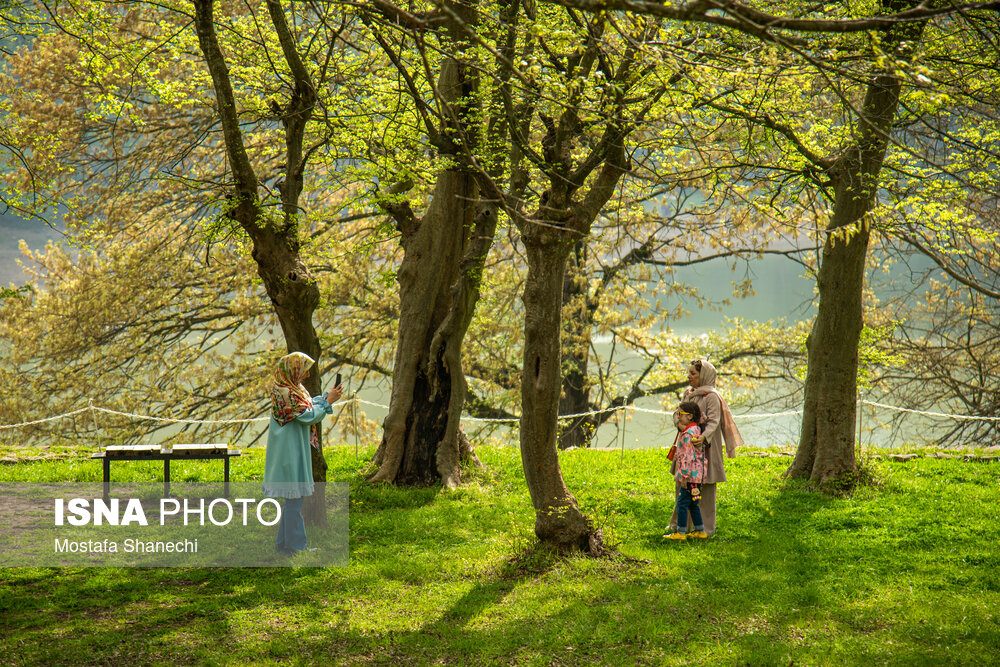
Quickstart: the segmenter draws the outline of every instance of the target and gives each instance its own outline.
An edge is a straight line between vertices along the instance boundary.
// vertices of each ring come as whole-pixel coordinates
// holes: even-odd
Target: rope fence
[[[866,405],[907,413],[933,417],[948,418],[971,421],[984,421],[995,422],[1000,421],[1000,417],[958,415],[929,411],[908,409],[865,400],[861,402]]]
[[[169,423],[194,424],[233,424],[269,421],[269,416],[239,419],[193,419],[162,417],[121,411],[90,405],[66,413],[42,419],[12,424],[0,425],[0,430],[12,429],[56,421],[87,412],[96,416],[97,412],[135,419],[148,420]],[[861,399],[860,404],[900,412],[932,417],[974,421],[1000,421],[1000,417],[971,416],[910,409]],[[625,405],[593,411],[559,416],[559,421],[629,410],[636,412],[666,416],[674,414],[670,411],[644,408],[632,405]],[[745,420],[764,419],[802,414],[802,409],[771,413],[733,415],[735,420]],[[365,405],[387,410],[389,406],[354,397],[333,403],[332,407],[355,405]],[[468,422],[493,423],[517,423],[520,417],[500,418],[482,418],[463,415],[462,420]]]

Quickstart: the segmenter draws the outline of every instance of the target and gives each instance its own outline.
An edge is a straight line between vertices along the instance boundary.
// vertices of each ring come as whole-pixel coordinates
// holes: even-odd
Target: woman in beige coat
[[[688,372],[689,388],[685,390],[682,401],[693,401],[699,405],[702,415],[700,423],[702,434],[698,439],[708,443],[708,468],[705,480],[701,487],[701,499],[700,504],[705,533],[713,535],[716,529],[716,484],[726,481],[723,453],[724,442],[727,458],[735,458],[735,448],[743,443],[728,406],[715,389],[716,370],[710,362],[700,359],[691,362]],[[677,531],[677,511],[675,506],[667,531]],[[692,526],[690,516],[686,525]],[[671,472],[676,473],[672,464]]]

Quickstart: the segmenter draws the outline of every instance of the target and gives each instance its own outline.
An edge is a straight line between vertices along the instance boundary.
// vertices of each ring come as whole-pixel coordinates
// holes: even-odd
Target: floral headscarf
[[[302,381],[315,361],[303,352],[294,352],[280,358],[274,373],[274,384],[271,391],[272,415],[276,421],[283,426],[313,407],[312,399],[307,389],[303,386]]]

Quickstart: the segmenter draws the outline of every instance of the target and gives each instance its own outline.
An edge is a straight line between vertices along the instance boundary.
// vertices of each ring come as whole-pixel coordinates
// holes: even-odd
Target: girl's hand
[[[694,445],[701,445],[704,440],[704,436],[698,435],[700,436],[695,436],[691,438],[691,443]]]
[[[327,401],[332,404],[338,400],[342,395],[343,391],[343,387],[339,385],[332,387],[326,396]]]

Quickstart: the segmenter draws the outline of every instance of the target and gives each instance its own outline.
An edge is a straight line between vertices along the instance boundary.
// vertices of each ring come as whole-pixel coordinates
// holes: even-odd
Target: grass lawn
[[[531,550],[533,518],[516,448],[482,447],[477,452],[487,467],[456,491],[370,487],[360,480],[368,452],[329,448],[330,481],[350,481],[350,565],[342,568],[211,569],[0,569],[0,661],[6,664],[494,664],[738,664],[743,665],[1000,664],[1000,469],[997,464],[928,459],[869,464],[880,485],[841,498],[820,495],[780,479],[788,459],[742,457],[726,463],[730,481],[720,487],[718,537],[706,542],[664,542],[660,537],[672,504],[665,490],[672,488],[663,451],[573,451],[560,456],[568,486],[620,555],[616,559],[558,558]],[[0,467],[0,481],[100,481],[100,465],[81,457]],[[217,461],[172,466],[175,481],[215,479]],[[236,480],[260,479],[264,452],[252,450],[232,465]],[[115,469],[116,479],[155,480],[163,466],[132,464]]]

